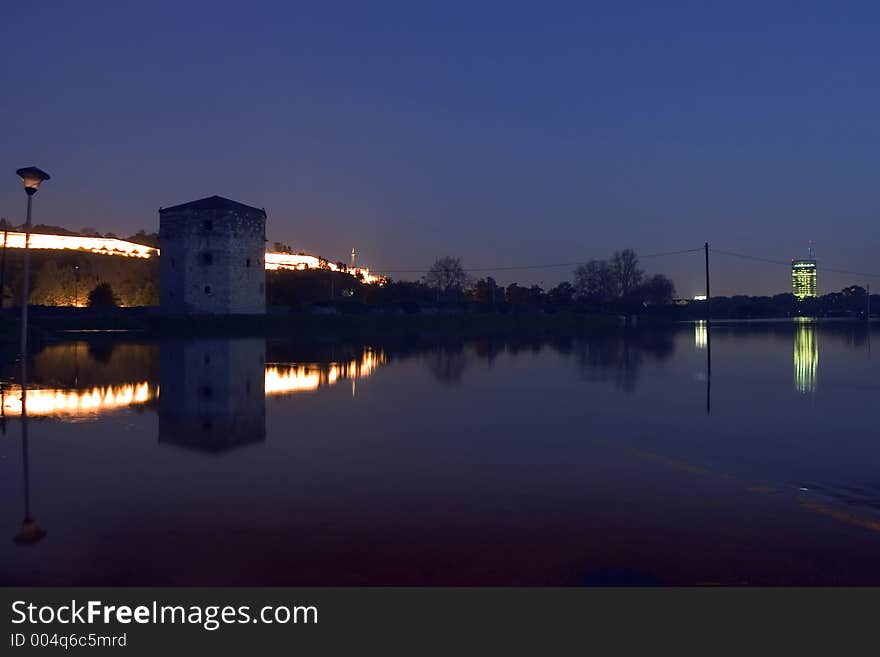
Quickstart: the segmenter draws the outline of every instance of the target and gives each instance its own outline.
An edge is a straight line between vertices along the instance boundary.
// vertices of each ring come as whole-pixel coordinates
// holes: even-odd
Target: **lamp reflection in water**
[[[47,533],[36,522],[31,515],[30,492],[30,474],[28,428],[28,405],[26,377],[26,365],[22,364],[22,383],[20,389],[20,410],[22,445],[22,460],[24,507],[24,513],[20,531],[13,539],[15,543],[23,545],[33,545],[44,539]]]
[[[797,392],[805,394],[815,392],[817,385],[818,361],[819,356],[818,339],[815,325],[811,319],[799,318],[795,334],[793,354],[794,360],[794,388]]]

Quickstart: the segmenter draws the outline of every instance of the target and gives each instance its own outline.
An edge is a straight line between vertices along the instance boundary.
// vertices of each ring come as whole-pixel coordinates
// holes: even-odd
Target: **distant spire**
[[[813,260],[813,240],[809,240],[808,242],[809,258]]]
[[[356,255],[356,251],[354,247],[352,247],[351,252],[351,267],[355,269]]]

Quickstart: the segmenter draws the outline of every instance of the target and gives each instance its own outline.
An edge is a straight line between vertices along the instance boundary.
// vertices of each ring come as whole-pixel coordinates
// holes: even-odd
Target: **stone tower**
[[[163,312],[170,315],[197,314],[265,314],[265,211],[218,196],[160,209],[160,299]]]

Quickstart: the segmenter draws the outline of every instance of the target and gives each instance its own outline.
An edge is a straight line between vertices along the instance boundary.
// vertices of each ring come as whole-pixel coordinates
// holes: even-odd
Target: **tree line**
[[[156,306],[159,302],[158,258],[129,258],[75,251],[32,250],[31,255],[31,269],[29,303],[38,306]],[[3,249],[4,253],[0,257],[0,290],[3,307],[20,306],[23,285],[23,251],[19,249]]]
[[[419,283],[396,283],[408,288],[411,293],[417,293],[420,284],[426,288],[420,296],[427,301],[432,295],[435,302],[470,301],[488,305],[541,306],[563,307],[577,305],[613,309],[632,309],[671,304],[675,295],[675,288],[672,280],[661,274],[647,275],[640,265],[637,254],[630,248],[615,252],[608,260],[591,260],[580,265],[572,272],[572,280],[562,282],[547,290],[538,285],[522,286],[516,283],[501,287],[492,276],[473,280],[463,266],[460,258],[449,256],[438,259]]]

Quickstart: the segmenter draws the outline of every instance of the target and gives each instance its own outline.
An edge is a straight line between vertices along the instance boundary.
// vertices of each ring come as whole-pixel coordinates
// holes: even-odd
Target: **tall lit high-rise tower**
[[[810,242],[809,253],[809,257],[805,259],[793,259],[791,264],[792,286],[792,293],[798,300],[802,300],[806,298],[813,298],[817,296],[817,263],[813,256],[812,242]]]

